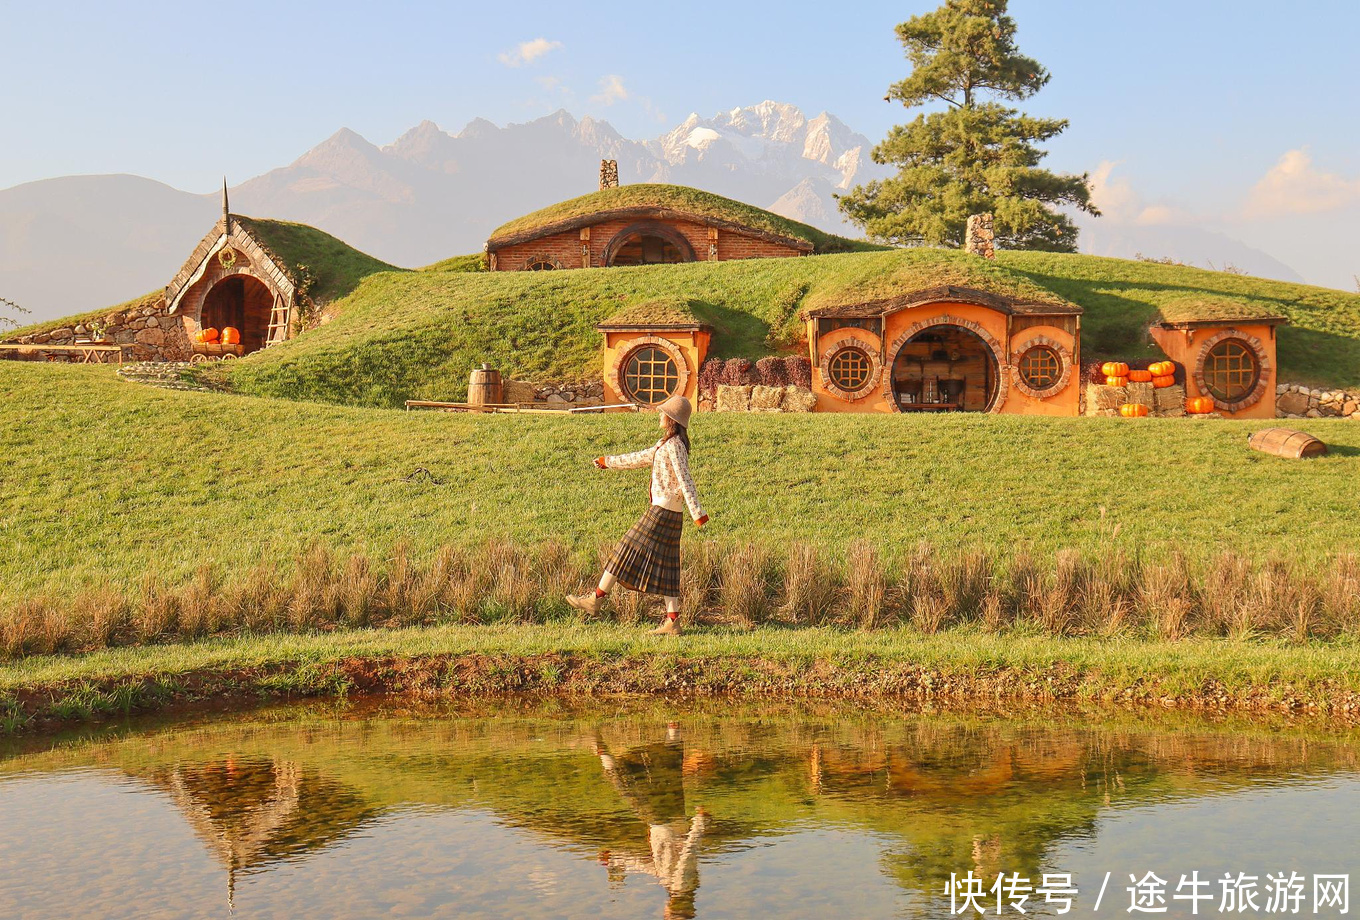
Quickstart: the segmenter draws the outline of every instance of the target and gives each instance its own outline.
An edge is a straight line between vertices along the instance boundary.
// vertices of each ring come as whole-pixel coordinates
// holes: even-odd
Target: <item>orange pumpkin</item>
[[[1154,377],[1163,376],[1174,375],[1175,371],[1175,366],[1173,362],[1169,361],[1154,362],[1149,366],[1148,370]]]
[[[1153,386],[1156,388],[1162,388],[1169,387],[1175,384],[1175,377],[1172,375],[1168,375],[1164,376],[1154,376],[1152,379]]]
[[[219,331],[213,327],[208,327],[199,331],[196,337],[197,341],[201,343],[212,343],[217,341],[219,337]]]
[[[1128,374],[1128,378],[1130,382],[1143,383],[1149,382],[1153,379],[1153,375],[1147,370],[1131,369]]]
[[[1137,403],[1126,403],[1120,407],[1120,415],[1126,418],[1139,418],[1148,416],[1150,408],[1146,405]]]
[[[221,342],[225,345],[235,345],[240,343],[240,331],[234,327],[225,327],[221,332]]]
[[[1213,398],[1206,396],[1200,396],[1187,399],[1185,403],[1186,412],[1193,414],[1206,414],[1214,411],[1216,407]]]
[[[1124,377],[1128,375],[1129,369],[1127,363],[1121,362],[1107,362],[1102,365],[1102,373],[1107,377]]]
[[[1106,385],[1112,387],[1126,387],[1129,381],[1128,376],[1118,376],[1110,375],[1106,377]]]

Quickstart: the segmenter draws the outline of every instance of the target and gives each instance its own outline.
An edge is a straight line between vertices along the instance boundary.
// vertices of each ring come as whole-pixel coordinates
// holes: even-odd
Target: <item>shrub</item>
[[[865,540],[857,540],[849,549],[846,562],[846,575],[849,613],[862,628],[871,629],[881,624],[884,612],[887,587],[887,578],[882,560],[873,545]]]
[[[791,545],[784,573],[784,599],[781,612],[791,622],[801,625],[821,625],[831,620],[837,591],[837,581],[835,573],[827,563],[816,546],[805,542],[798,542]]]
[[[810,389],[812,385],[812,372],[810,359],[803,355],[787,355],[783,359],[785,366],[785,377],[789,385]]]
[[[698,393],[701,398],[713,398],[719,385],[723,382],[723,376],[725,364],[723,360],[715,358],[709,358],[702,363],[697,383]]]
[[[782,358],[771,356],[759,359],[756,363],[756,371],[762,385],[773,387],[781,387],[787,385],[788,381],[785,363]]]
[[[734,386],[751,385],[757,382],[755,378],[752,362],[746,358],[732,358],[727,360],[724,366],[721,383],[725,385]]]

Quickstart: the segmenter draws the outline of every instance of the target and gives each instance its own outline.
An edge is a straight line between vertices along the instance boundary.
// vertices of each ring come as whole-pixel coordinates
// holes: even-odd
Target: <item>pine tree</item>
[[[895,126],[871,154],[875,162],[898,167],[897,176],[859,186],[840,198],[840,209],[874,239],[890,242],[962,246],[969,214],[992,212],[998,248],[1076,251],[1077,230],[1069,217],[1050,206],[1065,204],[1098,216],[1091,202],[1088,175],[1059,175],[1038,166],[1045,154],[1037,145],[1058,135],[1068,126],[1067,120],[1031,117],[984,97],[1018,101],[1034,95],[1051,77],[1038,62],[1019,53],[1015,43],[1016,24],[1006,13],[1006,0],[947,0],[941,8],[898,25],[896,31],[913,69],[908,77],[892,86],[886,99],[900,101],[909,109],[944,102],[945,109],[920,113],[910,124]]]

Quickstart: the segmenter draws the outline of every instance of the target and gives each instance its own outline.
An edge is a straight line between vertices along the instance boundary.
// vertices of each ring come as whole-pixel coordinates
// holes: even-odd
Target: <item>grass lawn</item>
[[[797,349],[804,330],[799,314],[805,309],[946,284],[977,284],[1021,298],[1073,302],[1082,307],[1082,360],[1158,356],[1145,331],[1162,304],[1227,297],[1267,315],[1283,315],[1291,321],[1278,332],[1282,380],[1319,385],[1360,386],[1360,295],[1186,267],[1076,255],[1019,252],[1001,253],[993,265],[956,251],[896,250],[795,258],[547,272],[470,273],[471,258],[447,260],[416,272],[374,273],[334,306],[335,320],[294,340],[237,362],[230,371],[235,387],[246,393],[343,404],[396,407],[409,398],[454,399],[465,397],[470,368],[488,361],[513,378],[540,381],[574,381],[598,377],[601,339],[594,325],[633,305],[662,298],[685,297],[715,330],[712,357],[754,357]]]
[[[147,570],[179,582],[208,562],[226,577],[263,560],[291,561],[309,542],[381,556],[402,540],[425,559],[441,544],[472,546],[498,535],[531,545],[554,537],[584,551],[616,539],[646,507],[646,473],[594,471],[589,458],[645,446],[656,434],[652,414],[575,417],[459,416],[331,406],[217,394],[157,390],[120,381],[110,368],[2,362],[0,376],[0,596],[12,599],[43,590],[63,593],[109,581],[131,587]],[[1341,420],[1309,422],[1308,429],[1333,446],[1330,456],[1305,462],[1286,461],[1248,450],[1246,434],[1271,422],[1031,418],[986,416],[736,415],[700,415],[694,425],[694,472],[713,524],[687,538],[760,543],[779,553],[793,540],[812,540],[835,555],[863,537],[896,554],[928,540],[942,550],[984,547],[997,551],[1118,548],[1154,557],[1178,550],[1199,558],[1230,549],[1249,557],[1283,556],[1321,567],[1332,552],[1360,550],[1360,524],[1354,487],[1360,468],[1360,424]],[[421,466],[443,483],[411,474]]]

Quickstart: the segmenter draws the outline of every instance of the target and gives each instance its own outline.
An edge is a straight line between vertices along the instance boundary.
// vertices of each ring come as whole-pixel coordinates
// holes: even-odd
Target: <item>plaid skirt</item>
[[[646,514],[625,534],[605,567],[623,587],[639,592],[674,597],[680,594],[680,543],[683,518],[682,513],[651,504]]]

